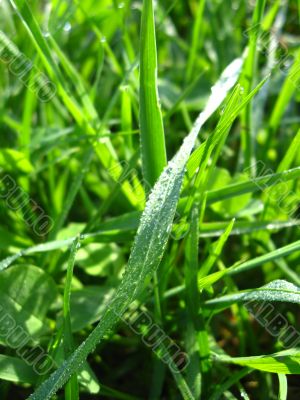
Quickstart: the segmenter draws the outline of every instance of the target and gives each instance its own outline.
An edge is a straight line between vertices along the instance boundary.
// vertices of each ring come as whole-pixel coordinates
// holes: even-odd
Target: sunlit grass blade
[[[265,355],[249,357],[232,357],[215,355],[215,361],[225,363],[230,363],[242,366],[246,366],[262,371],[274,373],[293,374],[300,374],[300,354],[299,349],[290,349],[285,351],[280,352],[269,355]]]
[[[279,385],[279,389],[278,400],[287,400],[288,390],[288,386],[287,379],[285,374],[278,374]]]
[[[125,132],[132,132],[132,103],[131,98],[130,87],[125,85],[122,89],[121,102],[121,123],[122,131]],[[128,135],[125,139],[127,153],[129,153],[129,157],[132,153],[133,149],[133,144],[132,135]]]
[[[219,271],[198,279],[198,287],[200,291],[211,286],[225,276],[226,272],[226,270],[221,270],[223,271]]]

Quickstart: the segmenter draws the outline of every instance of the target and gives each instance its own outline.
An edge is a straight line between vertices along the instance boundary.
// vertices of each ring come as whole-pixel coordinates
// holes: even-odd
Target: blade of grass
[[[74,345],[72,331],[70,312],[70,301],[73,272],[77,251],[80,245],[80,239],[78,236],[73,243],[70,251],[70,255],[67,268],[67,273],[64,290],[63,313],[64,320],[63,341],[64,355],[65,359],[71,355],[74,350]],[[79,399],[79,392],[77,375],[76,373],[71,376],[69,381],[65,387],[65,400],[75,400]]]
[[[249,31],[248,52],[240,82],[245,91],[246,96],[251,92],[257,73],[258,39],[266,3],[266,0],[257,0],[255,6],[251,27]],[[244,161],[244,168],[251,168],[255,161],[253,145],[252,118],[252,102],[250,101],[242,112],[241,120],[242,120],[241,142]]]
[[[234,218],[229,224],[228,226],[217,242],[213,244],[213,248],[209,255],[205,261],[201,266],[198,272],[198,279],[200,279],[205,276],[208,275],[212,268],[215,263],[220,256],[222,252],[224,246],[233,228],[235,222]]]
[[[200,307],[200,301],[197,285],[198,258],[199,226],[199,215],[198,207],[194,206],[191,215],[191,228],[186,242],[185,249],[186,256],[184,274],[185,272],[185,290],[187,322],[186,340],[186,347],[190,358],[190,362],[186,369],[187,381],[192,391],[195,398],[200,398],[202,382],[201,365],[204,361],[204,359],[200,358],[200,353],[207,352],[206,357],[209,353],[208,340],[206,342],[206,346],[201,347],[198,338],[199,332],[206,334],[205,327],[203,324],[203,317],[201,320],[202,324],[200,324],[200,319],[198,315]]]
[[[197,53],[200,49],[202,45],[203,39],[203,19],[204,11],[206,0],[199,0],[197,7],[196,16],[193,26],[192,37],[192,41],[191,45],[187,65],[186,76],[186,80],[188,83],[193,75],[195,63],[197,57]]]
[[[129,86],[123,86],[122,88],[121,105],[121,123],[122,131],[127,132],[131,132],[132,130],[132,106],[131,95],[129,90]],[[126,150],[128,154],[129,158],[130,157],[133,151],[133,144],[132,135],[128,135],[125,139],[126,145]]]
[[[203,154],[201,150],[201,163],[192,188],[184,211],[185,215],[189,214],[196,192],[199,188],[205,179],[205,171],[212,153],[214,149],[220,142],[225,140],[225,136],[228,132],[229,129],[241,110],[242,110],[265,83],[269,77],[267,77],[260,82],[260,83],[241,103],[232,110],[231,109],[227,110],[221,118],[215,131],[207,140],[204,145]],[[236,104],[235,96],[239,95],[239,86],[237,86],[234,91],[229,100],[229,104]],[[242,58],[238,61],[242,65]]]
[[[214,392],[209,399],[210,400],[218,400],[223,397],[223,393],[231,387],[238,382],[244,377],[251,373],[252,369],[246,367],[240,371],[238,371],[230,375],[230,378],[226,379],[224,383],[220,384],[216,391],[214,391]]]
[[[292,164],[298,152],[300,143],[300,130],[299,130],[289,147],[285,155],[276,170],[277,173],[282,173],[287,172],[289,171],[286,171]],[[271,206],[271,199],[273,195],[273,188],[271,187],[267,192],[267,198],[265,202],[264,210],[261,216],[261,220],[269,218],[268,217],[268,213],[269,209]],[[292,182],[291,182],[286,186],[291,188]],[[274,189],[275,191],[276,189],[276,185]],[[285,190],[287,191],[286,187]]]
[[[159,177],[167,162],[164,131],[162,115],[159,99],[157,83],[157,57],[154,10],[152,0],[143,0],[141,23],[140,52],[140,89],[139,94],[140,106],[139,113],[142,163],[143,175],[146,186],[145,188],[146,192],[152,187]],[[159,359],[155,358],[153,368],[153,382],[159,382],[159,386],[156,384],[156,390],[161,392],[163,381],[158,379],[159,375],[163,380],[165,367]],[[161,308],[160,287],[156,284],[154,286],[154,313],[158,324],[162,327],[162,313]],[[159,281],[156,270],[154,273],[154,283]]]
[[[168,359],[170,370],[176,383],[181,395],[184,400],[197,400],[193,395],[183,376],[180,372],[176,364],[173,360],[171,356],[163,342],[161,342],[159,346],[157,352],[159,357],[159,353],[164,354],[164,358],[167,354],[169,359]]]
[[[289,71],[279,95],[272,112],[270,119],[267,142],[269,143],[273,138],[275,133],[278,128],[283,115],[292,97],[297,89],[299,85],[300,75],[300,50],[298,50],[296,54],[294,62]]]
[[[260,288],[246,290],[208,300],[205,304],[206,307],[214,309],[214,311],[218,312],[230,306],[235,303],[244,303],[252,301],[256,301],[281,302],[289,302],[293,303],[300,304],[300,288],[286,281],[282,280],[276,280]]]
[[[143,166],[143,171],[144,177],[147,183],[153,186],[166,164],[167,160],[166,155],[164,131],[161,109],[159,101],[157,85],[157,57],[154,13],[152,0],[144,0],[143,4],[141,26],[140,51],[140,120],[141,150]]]
[[[300,166],[292,169],[285,171],[264,176],[258,178],[254,178],[247,181],[236,184],[232,184],[220,189],[209,191],[207,193],[207,203],[210,204],[247,193],[252,193],[263,190],[271,186],[284,182],[291,180],[298,179],[300,175]]]
[[[194,169],[196,159],[200,157],[198,165],[202,165],[198,170],[198,171],[188,198],[185,210],[185,214],[189,213],[196,193],[200,187],[203,188],[202,194],[205,191],[203,182],[205,179],[205,172],[211,155],[216,145],[218,145],[226,140],[226,136],[230,128],[231,124],[227,124],[231,119],[234,114],[235,107],[241,95],[239,86],[237,86],[230,97],[221,118],[215,131],[209,137],[203,146],[199,146],[199,154],[192,163]],[[191,169],[188,174],[191,175]]]
[[[300,149],[300,129],[299,129],[292,141],[288,149],[278,167],[276,172],[283,172],[289,169],[294,161]]]
[[[288,386],[287,379],[285,374],[278,374],[279,385],[279,389],[278,400],[287,400],[288,390]]]
[[[298,273],[291,269],[286,261],[282,258],[283,259],[275,259],[274,262],[276,266],[280,269],[284,276],[290,280],[290,281],[299,286],[300,286],[300,278],[298,274]],[[262,248],[266,251],[273,251],[277,248],[276,247],[271,239],[269,239],[269,241],[265,243],[261,241]]]
[[[300,363],[299,365],[300,354],[299,349],[290,349],[285,351],[280,352],[269,355],[265,355],[248,357],[232,357],[220,355],[215,355],[215,361],[223,363],[230,363],[238,365],[245,366],[263,371],[274,373],[295,374],[300,374]]]
[[[219,271],[202,278],[198,279],[198,283],[199,291],[206,287],[210,286],[219,280],[226,275],[232,275],[252,269],[270,261],[276,260],[283,257],[298,251],[300,248],[300,240],[280,248],[263,255],[247,261],[240,263],[236,263],[232,266],[224,270]],[[183,290],[183,285],[180,289],[178,288],[177,290]]]
[[[231,269],[228,271],[230,275],[246,271],[247,270],[254,268],[267,262],[275,260],[275,259],[284,257],[299,250],[300,248],[300,240],[285,246],[277,249],[266,254],[245,262],[236,267]]]

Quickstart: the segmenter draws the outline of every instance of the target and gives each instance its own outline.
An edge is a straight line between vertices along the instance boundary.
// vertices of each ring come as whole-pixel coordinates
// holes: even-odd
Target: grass
[[[0,83],[2,93],[0,115],[1,144],[0,229],[0,399],[78,399],[101,398],[132,400],[141,399],[295,399],[299,397],[300,352],[299,315],[300,294],[299,179],[300,175],[299,140],[299,1],[228,2],[196,0],[118,2],[111,0],[29,2],[25,0],[3,0],[0,4]]]

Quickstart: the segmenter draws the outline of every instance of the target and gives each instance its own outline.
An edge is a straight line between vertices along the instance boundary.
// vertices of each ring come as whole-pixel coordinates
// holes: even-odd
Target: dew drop
[[[72,28],[71,24],[69,23],[71,22],[66,22],[66,23],[63,28],[64,31],[66,32],[70,32]]]

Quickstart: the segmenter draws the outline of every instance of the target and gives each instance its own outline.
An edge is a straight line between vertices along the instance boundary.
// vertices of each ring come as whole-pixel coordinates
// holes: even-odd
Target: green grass
[[[222,2],[218,0],[130,1],[103,0],[99,2],[2,0],[0,4],[0,130],[2,134],[0,153],[0,350],[0,399],[68,400],[102,398],[131,400],[142,399],[206,400],[229,399],[298,399],[300,366],[300,333],[299,316],[300,290],[299,181],[300,175],[299,86],[299,1]],[[46,97],[45,81],[53,91]]]

